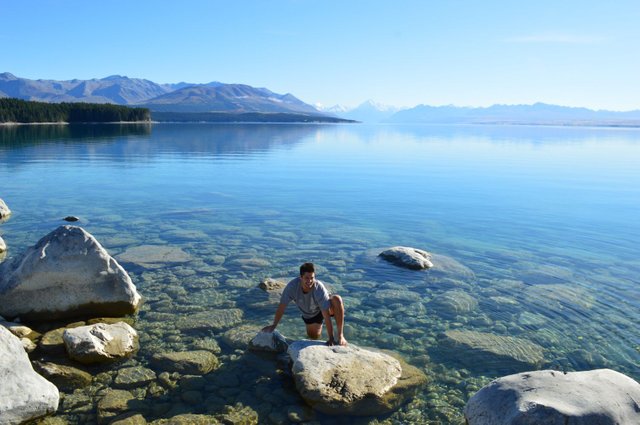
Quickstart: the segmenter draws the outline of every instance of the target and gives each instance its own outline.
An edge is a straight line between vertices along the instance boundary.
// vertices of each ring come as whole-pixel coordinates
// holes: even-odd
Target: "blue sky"
[[[277,93],[290,93],[308,103],[356,105],[369,99],[394,106],[437,105],[479,106],[543,102],[596,109],[627,110],[640,109],[640,1],[548,0],[531,1],[397,0],[285,0],[181,1],[113,0],[109,1],[45,0],[0,0],[0,72],[9,72],[24,78],[62,80],[100,78],[115,74],[144,78],[160,83],[217,81],[265,87]]]

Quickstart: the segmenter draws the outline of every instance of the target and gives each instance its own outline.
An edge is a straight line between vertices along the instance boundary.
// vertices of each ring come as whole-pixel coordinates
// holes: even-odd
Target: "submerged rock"
[[[35,369],[43,376],[50,381],[55,384],[57,388],[63,391],[72,391],[76,389],[88,386],[92,381],[92,375],[87,372],[71,366],[57,364],[50,362],[34,362]]]
[[[223,424],[244,425],[257,425],[259,422],[259,418],[258,413],[249,406],[245,406],[241,403],[237,403],[232,406],[225,406],[222,413],[214,416]]]
[[[466,292],[459,290],[450,290],[433,298],[428,304],[429,307],[437,309],[439,314],[444,317],[452,317],[457,315],[466,314],[476,310],[478,307],[478,301]]]
[[[380,257],[396,265],[416,270],[427,269],[433,267],[431,260],[431,254],[426,251],[410,247],[399,246],[395,246],[384,251],[379,254]]]
[[[135,264],[148,269],[155,269],[163,267],[169,264],[178,264],[192,261],[192,257],[187,253],[177,247],[160,245],[143,245],[130,248],[121,254],[117,255],[118,260],[123,262]]]
[[[17,317],[35,320],[44,319],[49,320],[86,314],[125,315],[135,312],[141,300],[140,296],[126,271],[113,259],[94,237],[80,227],[68,226],[61,226],[43,238],[34,246],[12,262],[0,264],[0,313],[6,317]]]
[[[54,329],[45,333],[40,340],[38,345],[41,351],[48,354],[63,354],[65,349],[64,348],[64,341],[62,337],[63,333],[68,328],[63,327],[61,328]]]
[[[176,372],[189,375],[204,375],[219,367],[220,363],[217,357],[209,351],[201,350],[196,351],[174,352],[158,353],[153,355],[151,361],[156,367],[169,372]]]
[[[437,254],[433,254],[432,257],[433,266],[432,271],[437,273],[441,273],[452,279],[464,281],[475,281],[476,279],[475,273],[468,267],[455,259],[444,255]]]
[[[292,370],[297,389],[306,402],[317,410],[329,414],[374,415],[387,413],[399,407],[404,401],[413,396],[419,387],[426,382],[426,377],[419,370],[408,365],[404,368],[400,361],[389,355],[360,348],[354,345],[344,346],[329,346],[317,341],[297,341],[290,345],[288,351],[293,363]]]
[[[507,376],[494,380],[475,394],[467,403],[464,412],[468,425],[557,424],[605,425],[640,423],[640,384],[629,377],[608,368],[588,371],[566,373],[548,370],[528,372]]]
[[[10,425],[19,424],[56,412],[59,402],[59,392],[55,385],[34,371],[19,339],[0,325],[0,423]]]
[[[211,330],[218,331],[226,329],[238,324],[242,321],[243,313],[241,309],[216,309],[197,313],[187,316],[180,317],[176,323],[176,327],[182,331],[191,330]]]
[[[264,332],[260,331],[249,343],[249,349],[253,351],[281,352],[285,352],[288,348],[288,344],[284,336],[277,331],[269,332]]]
[[[140,366],[134,366],[132,367],[128,367],[118,370],[117,374],[113,382],[115,387],[128,389],[133,388],[139,388],[156,380],[156,374],[153,370]]]
[[[500,371],[515,371],[529,369],[540,365],[544,359],[544,348],[530,341],[518,338],[468,330],[450,330],[445,332],[441,341],[441,347],[448,357],[456,359],[467,367],[477,370]]]
[[[241,324],[243,325],[235,326],[222,334],[222,341],[231,347],[239,349],[247,349],[251,341],[256,335],[256,334],[262,327],[262,325],[246,324]]]
[[[138,349],[138,336],[136,331],[130,326],[124,322],[120,322],[112,325],[102,323],[70,329],[66,329],[63,334],[64,343],[69,357],[79,362],[87,364],[94,363],[102,363],[117,360],[129,356]]]
[[[181,415],[172,416],[171,418],[154,420],[148,424],[152,425],[215,425],[220,423],[216,417],[211,415],[199,414],[179,414]],[[225,422],[225,424],[235,424],[235,422]]]
[[[538,309],[552,313],[560,313],[563,319],[572,319],[578,321],[582,321],[584,316],[589,316],[588,311],[592,308],[595,303],[595,297],[584,288],[574,284],[541,284],[526,288],[523,297],[527,302]]]
[[[278,280],[271,278],[267,278],[259,282],[259,288],[267,292],[276,292],[280,293],[283,291],[287,284],[286,282]]]
[[[109,389],[97,403],[97,415],[98,423],[103,424],[109,423],[120,414],[129,411],[130,409],[129,403],[136,398],[134,396],[131,392],[124,390]]]

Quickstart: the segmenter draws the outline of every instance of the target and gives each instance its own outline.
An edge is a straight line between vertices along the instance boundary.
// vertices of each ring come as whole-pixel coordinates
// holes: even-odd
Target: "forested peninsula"
[[[146,108],[134,108],[118,105],[109,104],[77,103],[52,103],[29,101],[11,98],[0,98],[0,123],[17,123],[21,124],[38,123],[97,123],[120,122],[137,122],[150,121],[150,111]]]

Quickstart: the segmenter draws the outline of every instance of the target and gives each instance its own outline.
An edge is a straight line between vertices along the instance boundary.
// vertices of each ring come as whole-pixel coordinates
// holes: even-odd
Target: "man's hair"
[[[315,273],[315,268],[313,263],[308,262],[303,264],[300,267],[300,276],[302,276],[306,273],[310,272],[311,273]]]

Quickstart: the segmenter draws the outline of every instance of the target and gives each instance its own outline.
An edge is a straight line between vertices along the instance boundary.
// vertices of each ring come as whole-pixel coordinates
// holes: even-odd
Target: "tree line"
[[[118,105],[109,104],[75,103],[51,103],[28,101],[11,98],[0,98],[0,122],[30,123],[53,122],[86,123],[150,121],[150,113],[148,108],[134,108]]]

